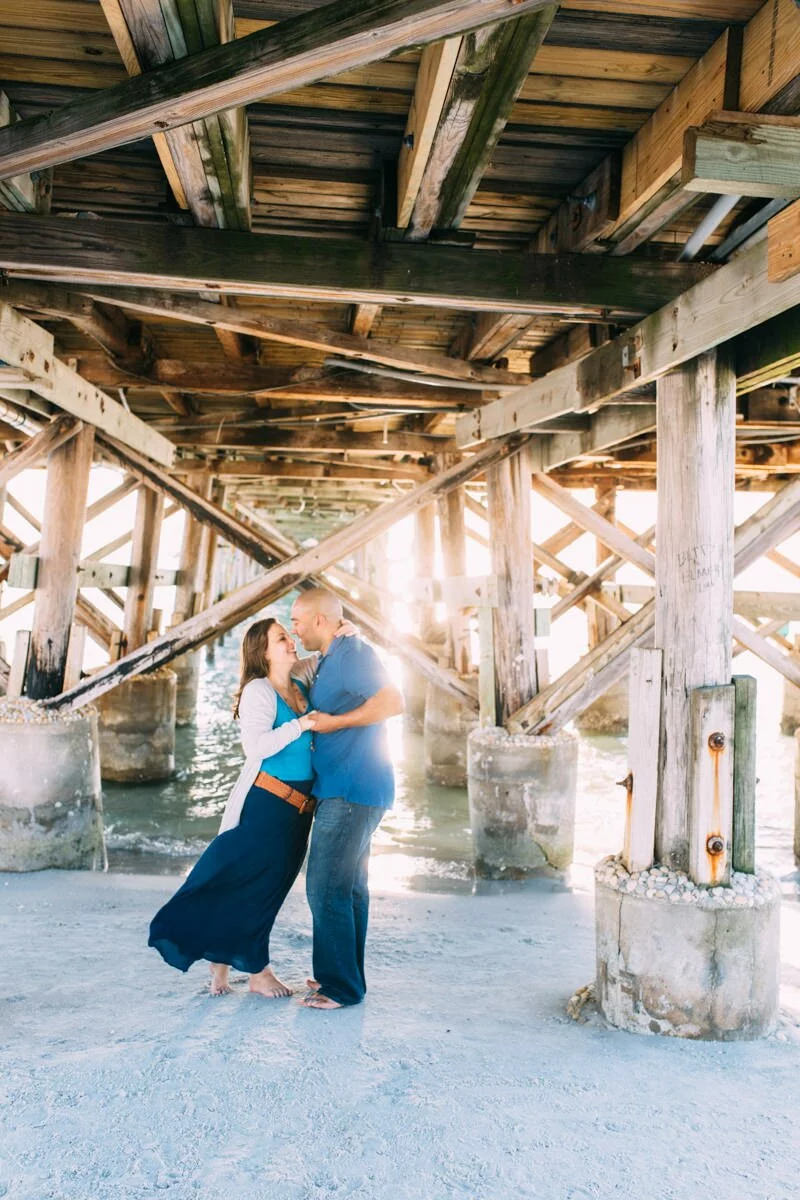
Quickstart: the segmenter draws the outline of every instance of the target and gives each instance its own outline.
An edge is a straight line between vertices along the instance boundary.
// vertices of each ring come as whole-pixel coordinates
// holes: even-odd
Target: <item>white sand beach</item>
[[[796,1122],[800,1095],[800,1035],[791,1014],[774,1037],[755,1043],[693,1043],[613,1032],[595,1015],[578,1025],[564,1013],[567,997],[593,976],[592,896],[551,879],[476,895],[377,894],[374,898],[369,955],[370,992],[364,1006],[334,1013],[309,1012],[291,1001],[268,1001],[249,995],[243,982],[229,998],[209,998],[202,964],[183,977],[145,947],[149,917],[175,887],[175,878],[47,872],[0,877],[3,940],[0,1195],[11,1200],[207,1200],[510,1200],[537,1196],[549,1200],[684,1200],[704,1193],[729,1200],[784,1200],[800,1195]],[[291,896],[274,932],[274,963],[287,980],[299,988],[310,965],[310,922],[299,887]],[[784,915],[784,1006],[800,1010],[800,910],[790,901]]]

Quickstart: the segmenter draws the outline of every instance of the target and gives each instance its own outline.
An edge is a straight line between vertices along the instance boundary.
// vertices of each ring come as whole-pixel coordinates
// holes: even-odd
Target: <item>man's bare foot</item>
[[[210,970],[211,974],[211,978],[209,986],[209,991],[212,996],[217,996],[231,993],[232,989],[229,982],[229,966],[225,964],[211,964]]]
[[[292,989],[285,984],[268,967],[258,973],[251,974],[249,981],[249,990],[269,998],[282,998],[293,995]]]
[[[312,995],[306,996],[301,1002],[302,1005],[309,1008],[331,1010],[343,1007],[341,1004],[325,996],[321,992],[317,991]]]

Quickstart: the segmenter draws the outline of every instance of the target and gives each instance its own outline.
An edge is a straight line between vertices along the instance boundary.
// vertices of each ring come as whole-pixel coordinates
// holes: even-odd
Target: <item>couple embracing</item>
[[[291,636],[273,617],[255,622],[246,632],[242,647],[242,670],[233,714],[239,718],[246,762],[227,802],[220,830],[175,896],[157,913],[151,924],[149,941],[169,964],[184,971],[201,958],[211,962],[211,994],[228,993],[230,967],[250,974],[250,990],[271,998],[292,995],[270,967],[269,940],[275,918],[298,874],[311,839],[305,886],[313,920],[313,975],[302,1003],[309,1008],[330,1009],[358,1004],[365,995],[364,955],[369,907],[367,876],[371,837],[393,800],[394,784],[383,722],[403,709],[402,695],[390,682],[377,655],[343,618],[339,598],[316,587],[302,593],[292,608],[292,629],[310,656],[299,659]]]

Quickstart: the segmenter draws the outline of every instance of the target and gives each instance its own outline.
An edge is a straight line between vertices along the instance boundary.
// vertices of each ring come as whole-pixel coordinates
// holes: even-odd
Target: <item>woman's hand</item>
[[[347,619],[343,619],[338,626],[335,637],[349,637],[358,636],[359,631],[357,626],[354,623]]]
[[[298,719],[299,725],[301,732],[312,731],[316,729],[315,721],[318,714],[314,711],[310,711],[301,715]]]

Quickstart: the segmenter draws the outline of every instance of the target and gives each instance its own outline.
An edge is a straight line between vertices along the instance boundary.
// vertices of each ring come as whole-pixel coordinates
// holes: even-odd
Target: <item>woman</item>
[[[308,689],[291,674],[308,675],[314,660],[299,662],[293,639],[277,620],[268,617],[251,625],[243,638],[241,675],[233,715],[239,718],[246,762],[227,803],[218,835],[205,851],[176,895],[157,913],[151,924],[149,944],[158,950],[167,963],[185,972],[199,958],[211,961],[211,994],[230,993],[229,967],[250,973],[249,990],[270,998],[290,996],[293,992],[270,970],[269,937],[275,918],[298,874],[306,852],[314,805],[311,797],[311,733],[315,715],[308,711]]]

